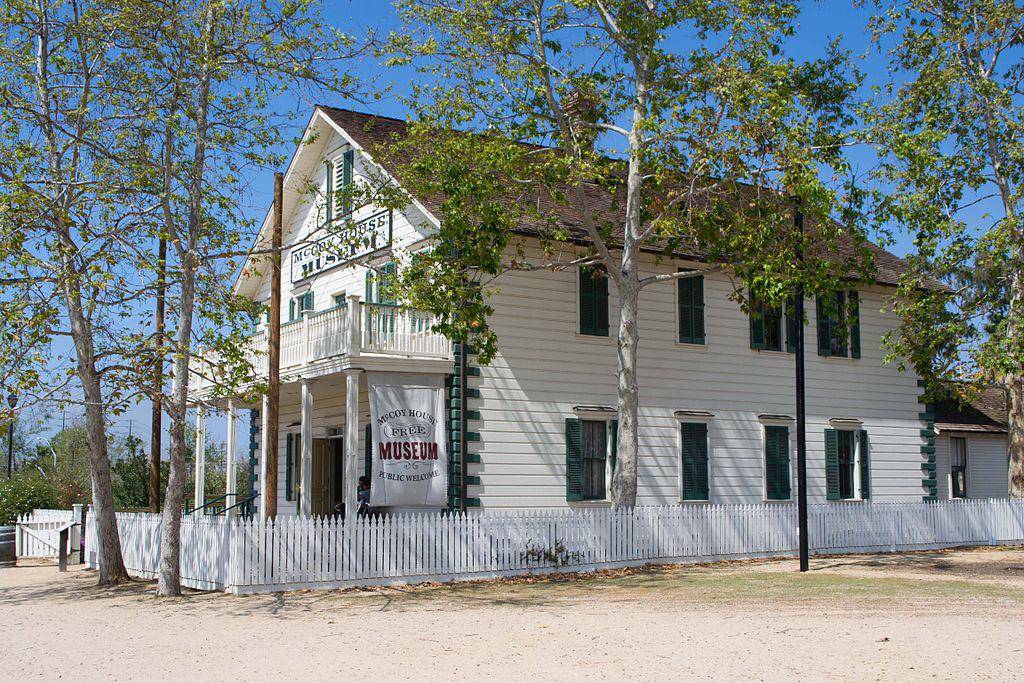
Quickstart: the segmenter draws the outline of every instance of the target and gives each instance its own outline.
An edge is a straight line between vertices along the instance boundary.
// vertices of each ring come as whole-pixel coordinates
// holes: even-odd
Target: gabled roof
[[[407,122],[399,119],[321,105],[316,107],[344,131],[363,149],[384,148],[394,139],[404,137],[407,131]],[[554,203],[547,192],[537,191],[527,201],[537,205],[543,215],[556,216],[560,224],[575,230],[581,243],[589,241],[582,226],[583,220],[577,208],[571,204]],[[902,274],[908,271],[909,266],[904,260],[874,244],[868,243],[867,248],[873,256],[876,269],[876,280],[880,285],[898,286]],[[595,186],[585,186],[592,210],[613,223],[624,224],[625,201],[613,202],[606,192]],[[852,237],[844,237],[839,240],[836,255],[845,261],[857,258],[857,245]],[[706,260],[708,256],[694,245],[682,244],[673,254],[679,258],[700,261]],[[433,216],[440,217],[443,197],[416,197]],[[523,235],[541,235],[545,226],[526,222],[518,229]],[[400,164],[408,160],[401,155],[396,155],[396,159],[382,161],[385,166],[396,161]],[[397,168],[384,169],[395,177]],[[659,253],[664,251],[656,246],[648,251]],[[940,283],[933,283],[936,288],[944,288]]]
[[[951,431],[1008,433],[1008,415],[1005,392],[1001,388],[993,387],[984,390],[982,394],[969,403],[963,403],[954,397],[936,403],[934,407],[935,425],[940,431]]]

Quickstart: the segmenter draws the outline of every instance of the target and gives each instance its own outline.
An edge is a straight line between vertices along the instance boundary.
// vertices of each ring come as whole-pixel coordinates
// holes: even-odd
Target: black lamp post
[[[809,540],[807,500],[805,393],[805,341],[804,318],[804,284],[800,279],[795,296],[795,308],[794,315],[797,321],[797,340],[795,352],[795,380],[796,402],[798,508],[799,560],[800,572],[806,572],[809,568]],[[796,254],[798,266],[802,271],[803,253],[803,217],[800,199],[794,197],[794,225],[798,235],[796,246]]]
[[[7,472],[9,480],[13,475],[13,444],[16,421],[14,411],[17,406],[18,398],[14,391],[7,396],[7,401],[12,413],[11,421],[9,430],[8,451],[8,461]]]

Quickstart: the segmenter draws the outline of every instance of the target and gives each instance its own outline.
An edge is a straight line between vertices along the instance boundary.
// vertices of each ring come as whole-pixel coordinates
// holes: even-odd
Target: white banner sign
[[[445,408],[442,376],[417,374],[368,371],[367,376],[370,404],[373,448],[370,506],[418,506],[443,507],[447,505],[447,462],[445,446]]]

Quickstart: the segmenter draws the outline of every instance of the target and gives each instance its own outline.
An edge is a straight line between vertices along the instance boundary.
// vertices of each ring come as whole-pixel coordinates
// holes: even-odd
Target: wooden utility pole
[[[271,253],[271,292],[268,331],[268,389],[267,452],[262,455],[266,460],[266,480],[264,484],[266,492],[266,519],[276,518],[278,472],[277,471],[277,456],[279,433],[280,395],[280,341],[282,289],[281,280],[282,272],[281,253],[283,237],[283,173],[277,172],[274,178],[274,199]]]
[[[149,493],[149,511],[156,514],[160,508],[161,463],[163,364],[162,351],[164,342],[165,322],[166,270],[167,242],[162,235],[159,240],[157,270],[157,280],[154,345],[156,350],[153,367],[152,389],[153,387],[151,429],[150,464],[148,487]]]

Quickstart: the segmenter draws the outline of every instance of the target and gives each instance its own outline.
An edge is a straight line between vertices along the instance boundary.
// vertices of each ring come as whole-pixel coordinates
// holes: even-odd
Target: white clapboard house
[[[449,505],[473,508],[558,508],[608,505],[609,479],[616,450],[615,288],[578,270],[509,273],[497,282],[492,322],[501,350],[487,367],[469,361],[467,410],[460,413],[457,346],[431,331],[431,316],[397,307],[373,274],[397,269],[404,255],[425,245],[438,219],[429,198],[415,198],[404,211],[322,204],[332,190],[382,171],[368,152],[404,131],[403,121],[328,107],[317,107],[285,176],[280,440],[263,444],[265,407],[233,402],[233,406],[252,410],[250,449],[254,493],[262,492],[263,448],[278,449],[278,514],[329,514],[354,495],[354,481],[369,469],[367,371],[418,373],[445,377],[449,410]],[[776,313],[752,320],[728,297],[733,287],[726,275],[718,273],[647,288],[641,293],[638,504],[759,503],[791,500],[795,491],[795,412],[791,321]],[[809,499],[852,506],[866,500],[919,500],[937,497],[934,413],[921,402],[918,378],[884,362],[881,339],[898,321],[883,310],[905,263],[876,247],[877,285],[852,287],[841,296],[855,298],[860,312],[847,334],[839,336],[816,301],[808,300],[807,402]],[[349,220],[353,229],[377,236],[372,248],[340,254],[315,238],[330,220]],[[261,303],[270,301],[269,267],[249,262],[236,283],[236,292]],[[658,263],[654,254],[644,256],[649,273],[696,266],[684,256]],[[224,398],[214,400],[210,382],[195,377],[194,400],[224,407]],[[266,329],[253,336],[253,349],[266,350]],[[466,424],[467,453],[457,452],[461,425]],[[269,214],[257,244],[267,244],[272,221]],[[261,356],[256,371],[266,372],[266,357]]]

